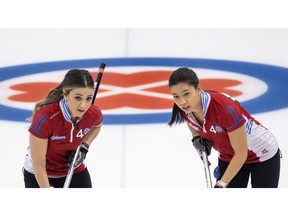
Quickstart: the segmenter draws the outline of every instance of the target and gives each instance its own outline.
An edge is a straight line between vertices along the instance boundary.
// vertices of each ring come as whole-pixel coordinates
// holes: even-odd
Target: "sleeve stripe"
[[[235,122],[235,124],[225,129],[229,130],[228,131],[236,126],[241,122],[244,120],[243,116],[240,120],[239,118],[237,122]]]
[[[39,128],[39,125],[42,120],[42,118],[46,117],[43,115],[41,115],[39,119],[38,119],[36,123],[35,128]]]
[[[239,119],[241,118],[238,117],[236,112],[234,108],[230,105],[225,108],[229,111],[233,118],[235,122],[239,122]]]
[[[39,133],[40,130],[42,125],[46,120],[48,117],[47,115],[42,115],[37,121],[35,128],[31,128],[37,133]]]
[[[35,128],[31,127],[32,130],[36,133],[41,136],[44,136],[39,132],[38,132]]]
[[[229,112],[233,118],[235,123],[231,126],[228,128],[226,129],[229,130],[233,128],[238,125],[238,124],[244,120],[245,120],[243,117],[243,116],[240,118],[238,117],[236,112],[234,108],[230,105],[229,104],[226,108]]]

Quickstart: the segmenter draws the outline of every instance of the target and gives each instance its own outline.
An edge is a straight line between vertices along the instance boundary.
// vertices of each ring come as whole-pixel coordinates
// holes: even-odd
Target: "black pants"
[[[71,180],[69,188],[92,188],[92,185],[90,175],[87,168],[83,171],[78,173],[74,173]],[[23,169],[25,188],[39,188],[39,186],[36,180],[35,175],[28,172],[23,168]],[[63,188],[66,179],[66,175],[65,177],[57,178],[49,178],[49,182],[51,187],[58,188]]]
[[[248,182],[251,175],[251,184],[252,188],[276,188],[278,187],[280,172],[280,159],[282,156],[279,149],[278,152],[270,159],[266,161],[258,163],[250,164],[244,164],[237,174],[230,182],[228,186],[230,188],[247,188]],[[221,174],[219,179],[216,180],[222,179],[221,178],[230,163],[226,162],[219,159],[218,161],[218,165],[220,169]]]

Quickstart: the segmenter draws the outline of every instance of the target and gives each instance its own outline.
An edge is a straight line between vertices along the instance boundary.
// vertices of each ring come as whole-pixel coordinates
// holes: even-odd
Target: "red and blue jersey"
[[[82,117],[74,125],[73,123],[66,103],[64,99],[47,105],[39,109],[35,114],[29,129],[30,133],[39,138],[48,140],[48,144],[46,156],[46,170],[49,177],[61,177],[67,175],[68,169],[66,166],[67,161],[67,157],[70,151],[75,151],[91,128],[100,124],[103,120],[102,111],[97,107],[92,104]],[[29,148],[24,165],[24,167],[29,173],[34,173],[32,163],[30,152]],[[83,164],[76,169],[75,168],[75,173],[85,170],[85,164]]]
[[[183,113],[184,117],[197,132],[200,136],[213,142],[213,148],[219,152],[219,158],[224,161],[230,162],[234,154],[234,151],[232,147],[228,136],[228,132],[231,132],[245,124],[246,129],[248,148],[248,156],[245,163],[255,163],[267,160],[274,156],[278,149],[278,144],[272,133],[248,113],[248,112],[237,100],[226,94],[218,92],[208,91],[203,91],[202,89],[201,94],[202,104],[203,108],[204,122],[203,126],[200,126],[192,113]]]

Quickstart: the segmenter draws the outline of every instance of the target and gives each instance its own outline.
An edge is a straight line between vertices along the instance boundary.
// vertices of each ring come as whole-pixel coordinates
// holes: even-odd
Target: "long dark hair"
[[[63,80],[58,86],[51,90],[50,91],[45,99],[41,101],[36,104],[32,114],[33,115],[26,120],[31,121],[32,121],[35,113],[42,107],[46,105],[54,102],[59,101],[63,98],[63,89],[65,89],[67,94],[72,90],[76,88],[86,87],[90,87],[92,88],[94,87],[94,83],[93,79],[91,75],[87,70],[79,69],[72,69],[67,72]]]
[[[196,73],[193,70],[186,67],[181,67],[183,68],[179,68],[172,73],[169,79],[169,88],[182,82],[184,83],[188,83],[190,85],[194,86],[194,88],[197,88],[199,84],[199,80]],[[183,111],[174,103],[173,107],[170,121],[167,125],[172,126],[175,122],[175,124],[180,123],[184,121],[182,114]]]

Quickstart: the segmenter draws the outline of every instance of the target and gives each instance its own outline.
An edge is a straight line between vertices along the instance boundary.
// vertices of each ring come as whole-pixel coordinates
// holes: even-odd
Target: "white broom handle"
[[[206,151],[201,151],[202,153],[203,162],[205,174],[207,188],[212,188],[211,174],[210,171],[208,157]]]
[[[71,182],[75,167],[75,163],[79,153],[80,152],[81,144],[80,144],[77,149],[72,162],[68,171],[68,174],[67,174],[63,188],[69,188],[70,184],[70,182]]]

